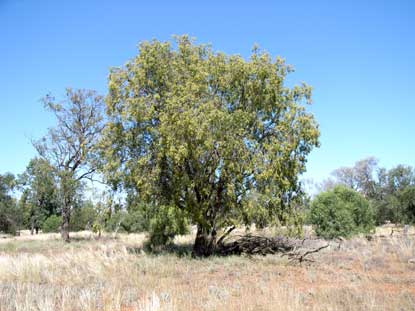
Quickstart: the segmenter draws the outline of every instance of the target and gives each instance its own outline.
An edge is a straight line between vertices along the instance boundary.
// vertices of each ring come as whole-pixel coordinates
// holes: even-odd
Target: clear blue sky
[[[311,109],[321,126],[321,146],[310,155],[306,176],[321,180],[337,167],[351,164],[364,157],[373,155],[381,159],[381,165],[388,167],[400,163],[415,165],[415,99],[415,0],[392,1],[317,1],[227,1],[158,1],[94,1],[0,0],[0,173],[7,172],[20,173],[35,154],[29,139],[40,137],[53,122],[50,115],[44,111],[39,99],[50,91],[59,98],[67,86],[96,89],[105,95],[107,75],[110,67],[122,65],[137,53],[137,42],[154,38],[167,41],[174,34],[190,34],[203,43],[212,43],[214,49],[248,56],[255,42],[274,55],[280,55],[297,69],[291,80],[295,82],[305,81],[314,87],[314,104]]]

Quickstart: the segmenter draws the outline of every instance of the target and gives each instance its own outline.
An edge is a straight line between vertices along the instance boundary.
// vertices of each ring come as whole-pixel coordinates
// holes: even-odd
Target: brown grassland
[[[144,234],[116,235],[107,235],[97,239],[89,232],[76,233],[72,242],[68,244],[63,243],[57,234],[40,234],[34,237],[24,233],[19,237],[5,237],[0,240],[0,311],[53,310],[78,311],[109,310],[270,310],[415,310],[415,248],[414,227],[407,237],[396,231],[391,237],[391,227],[378,228],[374,238],[370,240],[360,236],[340,243],[332,242],[329,248],[313,255],[314,262],[301,264],[289,263],[285,257],[274,255],[253,257],[241,256],[215,257],[204,259],[192,259],[189,255],[193,235],[178,237],[174,246],[158,254],[143,251]]]

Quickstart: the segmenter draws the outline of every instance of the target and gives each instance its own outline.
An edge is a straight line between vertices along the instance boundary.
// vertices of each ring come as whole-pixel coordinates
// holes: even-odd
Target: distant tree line
[[[40,158],[33,158],[24,172],[16,177],[11,174],[0,175],[0,232],[12,234],[18,234],[20,230],[27,229],[33,234],[53,232],[61,232],[63,221],[63,209],[59,179],[48,162]],[[88,197],[84,185],[79,185],[76,192],[72,198],[71,213],[69,225],[69,231],[93,230],[98,231],[142,232],[148,230],[144,214],[141,209],[133,210],[118,202],[111,191],[105,191],[101,194],[99,200],[94,200]]]
[[[398,224],[413,224],[415,220],[415,171],[413,167],[405,165],[398,165],[388,170],[378,165],[378,160],[372,157],[357,161],[353,167],[342,167],[335,170],[330,178],[323,182],[322,193],[316,196],[312,202],[308,220],[317,226],[317,233],[325,237],[346,236],[359,232],[368,232],[373,229],[374,225],[381,225],[388,222]]]

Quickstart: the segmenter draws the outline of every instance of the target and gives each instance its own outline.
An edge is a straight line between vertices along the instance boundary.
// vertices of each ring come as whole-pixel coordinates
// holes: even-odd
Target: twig
[[[304,260],[306,256],[311,254],[316,253],[323,249],[327,248],[329,245],[329,243],[325,245],[313,250],[307,251],[302,255],[299,257],[299,261],[300,263]]]

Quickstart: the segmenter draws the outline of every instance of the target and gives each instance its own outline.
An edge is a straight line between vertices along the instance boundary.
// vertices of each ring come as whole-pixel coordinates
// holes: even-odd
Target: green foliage
[[[124,211],[117,211],[113,213],[112,213],[110,217],[105,221],[105,230],[109,232],[113,232],[118,231],[123,228],[122,227],[121,225],[123,221],[125,216],[126,216],[126,212]]]
[[[79,231],[91,229],[93,224],[96,222],[97,216],[97,212],[95,208],[93,203],[90,201],[85,201],[81,206],[74,209],[72,213],[70,221],[70,225],[71,231]]]
[[[185,234],[189,232],[189,225],[187,221],[187,218],[183,211],[174,206],[161,206],[156,209],[152,210],[155,212],[151,216],[149,224],[149,242],[152,247],[156,247],[170,243],[176,235],[181,235]]]
[[[400,189],[386,195],[383,200],[379,200],[375,201],[376,212],[377,218],[377,223],[382,224],[387,221],[391,221],[395,223],[407,224],[411,223],[415,223],[415,186],[411,185],[406,185]]]
[[[97,143],[104,126],[102,114],[103,102],[103,98],[93,91],[89,90],[77,90],[67,89],[64,100],[57,102],[55,98],[49,95],[43,99],[44,106],[53,113],[56,119],[57,123],[55,127],[49,129],[47,134],[41,139],[32,143],[38,152],[41,158],[48,162],[56,173],[59,190],[59,197],[60,209],[62,217],[62,238],[66,241],[70,240],[69,236],[71,209],[76,203],[76,196],[82,184],[82,180],[90,178],[97,168]]]
[[[11,174],[0,175],[0,232],[15,234],[19,228],[22,221],[22,215],[21,211],[18,207],[15,200],[10,194],[13,190],[15,186],[15,177]]]
[[[31,220],[30,214],[32,210],[32,206],[30,201],[29,198],[29,193],[28,189],[24,189],[19,199],[18,203],[18,207],[22,214],[22,227],[25,228],[30,228],[30,218]]]
[[[380,193],[376,199],[375,204],[377,207],[377,222],[381,224],[388,220],[397,223],[413,223],[415,220],[414,214],[415,188],[415,173],[413,168],[409,166],[399,165],[386,172],[379,187]]]
[[[246,198],[253,191],[259,192],[265,211],[264,216],[283,215],[298,192],[298,175],[305,171],[306,157],[318,143],[319,132],[314,116],[306,111],[304,104],[311,102],[311,87],[304,84],[290,88],[285,85],[285,78],[293,70],[280,58],[272,59],[270,55],[255,49],[248,61],[237,55],[230,56],[212,51],[209,46],[196,44],[186,36],[176,37],[175,44],[155,40],[141,43],[139,54],[124,67],[112,69],[109,78],[109,94],[107,98],[107,111],[109,122],[103,135],[102,148],[106,178],[116,187],[120,184],[128,191],[140,197],[142,202],[156,207],[162,213],[153,220],[151,228],[156,232],[165,232],[169,238],[186,219],[172,226],[162,214],[167,210],[180,217],[185,217],[209,236],[227,226],[240,223],[249,224],[255,221],[255,217],[250,217],[252,205],[248,204]],[[154,239],[162,242],[167,239]]]
[[[42,228],[42,232],[46,233],[59,232],[61,224],[62,224],[62,217],[55,215],[53,215],[49,217],[43,222]]]
[[[374,207],[376,224],[381,225],[388,221],[395,223],[411,223],[415,222],[413,210],[413,189],[415,186],[415,171],[411,166],[399,165],[388,170],[377,166],[377,159],[370,157],[359,161],[352,167],[343,167],[336,170],[332,173],[335,179],[330,179],[325,182],[325,188],[329,189],[339,184],[346,186],[359,192],[367,199],[371,201],[372,206]]]
[[[388,192],[391,193],[402,191],[406,188],[415,184],[415,173],[413,168],[409,166],[401,165],[397,165],[397,166],[389,170],[387,174],[387,178],[385,187],[386,187]]]
[[[55,171],[46,159],[34,158],[29,163],[24,173],[19,176],[19,183],[23,189],[23,192],[19,204],[24,214],[26,227],[33,229],[36,228],[41,228],[44,220],[53,215],[57,215],[59,206],[58,199],[58,189],[56,181],[57,176]]]
[[[315,227],[316,234],[325,238],[344,237],[348,237],[357,233],[366,233],[371,231],[374,227],[374,216],[369,203],[364,197],[357,192],[349,188],[342,186],[337,186],[332,190],[319,194],[313,201],[311,205],[310,218],[311,222]]]
[[[415,186],[407,186],[407,187],[403,189],[400,193],[399,198],[400,204],[402,208],[405,217],[404,221],[407,223],[415,223]]]
[[[175,235],[178,235],[188,233],[188,221],[182,211],[173,206],[167,206],[157,207],[150,205],[139,204],[139,206],[129,210],[119,210],[114,212],[105,220],[105,230],[109,232],[125,232],[129,233],[136,232],[143,232],[145,231],[149,233],[149,243],[151,247],[154,247],[166,244],[172,241]]]
[[[141,210],[136,210],[138,211],[129,211],[125,213],[123,220],[121,223],[121,225],[124,231],[130,233],[137,233],[141,232],[148,231],[149,227],[149,222],[145,214],[146,213]]]
[[[380,199],[373,200],[372,204],[374,208],[375,214],[375,218],[376,224],[380,225],[384,224],[389,221],[396,223],[400,222],[398,219],[402,220],[402,214],[400,205],[399,201],[395,195],[388,194]]]
[[[102,224],[97,221],[95,221],[92,226],[92,232],[99,235],[100,237],[101,235],[101,231],[102,233],[103,228]]]
[[[313,201],[310,216],[312,225],[315,225],[315,230],[317,235],[327,238],[331,238],[341,236],[346,237],[352,234],[353,228],[353,218],[349,209],[350,206],[346,203],[339,200],[334,193],[330,192],[326,193],[322,193]]]

